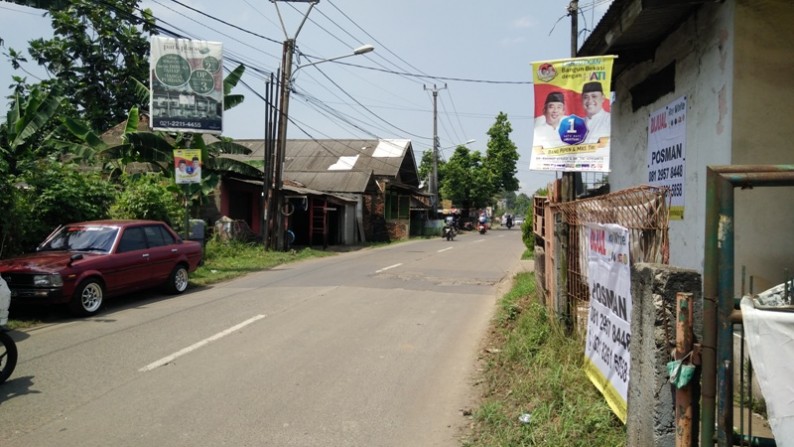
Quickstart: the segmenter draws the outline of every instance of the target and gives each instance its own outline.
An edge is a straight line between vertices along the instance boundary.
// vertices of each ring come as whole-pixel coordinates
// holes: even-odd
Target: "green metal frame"
[[[731,316],[734,306],[734,188],[744,188],[794,185],[794,165],[735,165],[731,166],[712,166],[707,168],[706,222],[704,272],[704,331],[702,347],[703,377],[701,393],[702,404],[701,425],[701,437],[704,445],[713,445],[714,441],[721,447],[733,445],[733,388],[732,384],[733,356],[733,327]],[[715,440],[715,408],[717,415]]]

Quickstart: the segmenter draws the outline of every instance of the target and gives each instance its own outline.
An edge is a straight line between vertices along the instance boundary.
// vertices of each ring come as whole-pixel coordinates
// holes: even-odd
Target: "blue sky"
[[[518,177],[522,191],[529,195],[559,174],[529,170],[533,97],[531,61],[570,57],[570,19],[567,15],[568,0],[402,0],[389,2],[366,0],[319,0],[295,39],[300,53],[324,59],[348,54],[363,44],[372,44],[377,50],[368,54],[301,68],[295,74],[289,114],[297,124],[289,123],[289,138],[411,138],[419,162],[422,152],[432,147],[433,123],[432,89],[438,89],[438,131],[442,157],[448,158],[457,144],[474,139],[468,146],[484,153],[488,139],[487,133],[499,112],[505,112],[512,125],[511,139],[519,149]],[[262,95],[266,73],[277,71],[285,37],[274,3],[268,0],[146,0],[140,4],[152,10],[162,26],[187,37],[223,42],[226,67],[232,69],[241,61],[257,69],[248,69],[243,81]],[[6,42],[0,51],[6,54],[9,47],[25,51],[30,39],[52,36],[49,17],[42,17],[42,12],[0,0],[0,37]],[[246,96],[245,103],[225,113],[224,135],[236,138],[263,138],[264,101],[240,84],[235,92]],[[580,1],[580,43],[612,1],[608,0]],[[277,3],[289,37],[295,37],[301,18],[308,9],[307,3]],[[0,64],[0,92],[7,97],[12,71],[4,55]],[[29,74],[17,72],[31,80],[48,76],[37,65],[28,63]],[[6,99],[0,105],[5,116]],[[300,65],[312,60],[300,58]],[[341,63],[375,68],[368,69]]]

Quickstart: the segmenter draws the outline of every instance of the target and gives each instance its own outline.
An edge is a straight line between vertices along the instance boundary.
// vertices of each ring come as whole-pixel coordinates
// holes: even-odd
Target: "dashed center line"
[[[398,267],[404,264],[400,263],[397,263],[399,264],[395,264],[375,271],[375,273],[380,273],[387,270]]]
[[[198,342],[175,353],[165,357],[139,369],[140,372],[144,372],[151,371],[159,367],[171,362],[177,358],[189,353],[195,350],[234,332],[252,323],[266,317],[260,314],[253,317],[243,322]]]

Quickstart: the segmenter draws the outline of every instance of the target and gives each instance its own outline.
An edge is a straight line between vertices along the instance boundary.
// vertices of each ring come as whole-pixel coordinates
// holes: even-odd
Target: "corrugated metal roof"
[[[356,171],[348,172],[324,172],[293,172],[288,174],[283,174],[290,180],[316,190],[338,193],[362,193],[366,191],[370,181],[371,177],[370,173]]]
[[[327,171],[331,166],[337,165],[341,157],[353,157],[358,156],[350,171],[371,171],[377,176],[396,176],[399,172],[403,161],[410,148],[411,163],[415,164],[410,140],[288,140],[286,146],[284,173],[312,171]],[[251,149],[252,153],[244,158],[262,160],[264,152],[264,140],[235,140],[235,142]]]
[[[360,193],[365,191],[373,177],[389,177],[409,186],[418,187],[417,168],[410,140],[287,140],[283,175],[285,179],[291,180],[317,190],[339,192]],[[252,153],[248,155],[226,155],[239,160],[262,159],[264,155],[264,140],[234,140],[239,144],[251,149]]]
[[[715,3],[719,0],[615,0],[596,27],[577,52],[577,56],[617,55],[614,65],[615,76],[631,65],[654,58],[657,45],[680,25],[693,10],[705,3]]]
[[[332,197],[344,202],[357,202],[358,200],[355,196],[347,194],[330,194],[327,192],[314,190],[312,189],[285,184],[283,190],[299,195],[312,195],[326,197]],[[233,181],[261,186],[262,185],[262,181],[236,178],[232,178]]]

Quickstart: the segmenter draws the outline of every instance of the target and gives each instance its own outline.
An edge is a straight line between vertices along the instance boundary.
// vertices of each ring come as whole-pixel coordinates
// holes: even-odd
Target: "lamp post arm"
[[[316,65],[321,63],[334,61],[345,58],[365,54],[375,50],[372,45],[365,45],[356,49],[355,49],[353,53],[325,59],[320,60],[297,66],[294,71],[296,71],[301,68]]]

